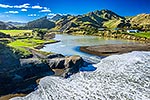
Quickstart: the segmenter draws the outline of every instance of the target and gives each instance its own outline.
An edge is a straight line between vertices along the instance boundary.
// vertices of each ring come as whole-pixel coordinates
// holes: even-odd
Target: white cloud
[[[36,5],[31,7],[33,8],[31,9],[41,9],[44,8],[38,5]]]
[[[22,5],[18,5],[12,6],[15,8],[30,8],[29,5],[31,4],[26,3]]]
[[[29,17],[34,17],[38,15],[35,14],[28,14]]]
[[[4,4],[0,4],[0,7],[3,8],[29,8],[29,5],[31,4],[26,3],[25,4],[19,5],[15,5],[13,6]]]
[[[26,12],[28,10],[26,9],[21,9],[22,12]]]
[[[45,9],[40,11],[38,12],[51,12],[51,10],[47,9]]]
[[[2,4],[0,4],[0,7],[3,8],[13,8],[13,6]]]
[[[9,11],[7,12],[4,13],[16,14],[20,12],[17,11]]]
[[[44,10],[49,9],[47,7],[43,7],[43,9],[46,9]]]

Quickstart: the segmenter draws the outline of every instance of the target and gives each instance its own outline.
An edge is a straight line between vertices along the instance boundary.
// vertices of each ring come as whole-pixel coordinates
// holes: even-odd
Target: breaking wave
[[[100,63],[93,65],[94,66],[98,69],[93,72],[81,72],[71,76],[70,78],[66,79],[65,79],[58,77],[48,76],[43,78],[40,82],[37,90],[24,97],[17,97],[10,100],[150,100],[150,52],[133,52],[125,54],[109,56],[109,57],[102,59]]]

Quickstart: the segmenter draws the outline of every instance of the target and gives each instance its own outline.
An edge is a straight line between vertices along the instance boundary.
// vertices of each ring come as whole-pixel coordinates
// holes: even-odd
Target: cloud
[[[0,7],[3,8],[13,8],[13,6],[2,4],[0,4]]]
[[[33,17],[37,16],[37,14],[28,14],[29,17]]]
[[[38,12],[51,12],[51,10],[47,9],[45,9],[40,11]]]
[[[15,5],[13,6],[4,4],[0,4],[0,7],[3,8],[29,8],[29,5],[31,4],[26,3],[25,4],[19,5]]]
[[[27,12],[27,9],[21,9],[22,12]]]
[[[22,5],[18,5],[12,6],[15,8],[30,8],[29,5],[31,4],[26,3]]]
[[[17,11],[9,11],[7,12],[4,13],[16,14],[20,12]]]
[[[36,5],[31,7],[33,8],[31,9],[41,9],[44,8],[38,5]]]

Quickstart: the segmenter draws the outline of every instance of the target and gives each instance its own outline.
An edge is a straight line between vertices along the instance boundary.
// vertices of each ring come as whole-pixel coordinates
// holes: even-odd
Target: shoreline
[[[80,47],[80,51],[85,52],[91,54],[93,54],[99,56],[108,56],[116,54],[121,54],[130,52],[135,51],[150,51],[150,43],[146,43],[148,44],[110,44],[104,45],[90,46],[82,46]]]
[[[48,42],[37,46],[35,47],[34,48],[34,49],[38,49],[38,50],[44,47],[45,47],[46,44],[51,44],[60,42],[60,40],[57,40],[53,42]]]

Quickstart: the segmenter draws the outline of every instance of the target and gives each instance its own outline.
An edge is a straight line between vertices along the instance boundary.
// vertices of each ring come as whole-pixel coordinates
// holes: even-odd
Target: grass
[[[12,42],[8,44],[6,44],[14,49],[14,52],[18,53],[22,58],[25,58],[30,56],[33,54],[29,51],[25,49],[28,48],[34,49],[34,47],[45,44],[46,43],[51,43],[56,41],[54,40],[50,40],[48,41],[42,40],[31,38],[27,39],[19,39]],[[48,53],[40,52],[39,50],[39,53],[45,54],[49,54]]]
[[[11,36],[24,36],[26,32],[27,33],[31,34],[32,32],[32,30],[0,30],[0,32],[2,32],[6,34],[9,34]]]
[[[141,32],[139,33],[129,33],[131,34],[138,37],[149,38],[150,38],[150,32]]]
[[[47,41],[38,39],[30,38],[32,39],[28,38],[30,39],[19,39],[15,41],[8,44],[9,46],[22,47],[27,47],[34,48],[34,47],[42,44],[47,43],[55,42],[55,40],[51,40]]]

